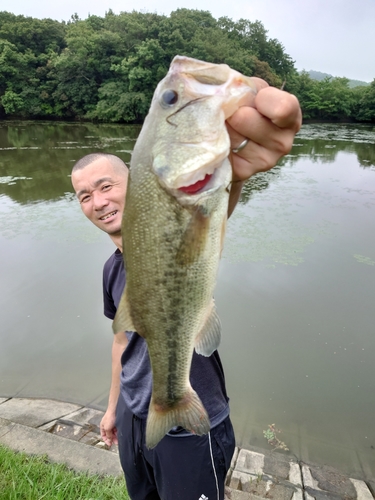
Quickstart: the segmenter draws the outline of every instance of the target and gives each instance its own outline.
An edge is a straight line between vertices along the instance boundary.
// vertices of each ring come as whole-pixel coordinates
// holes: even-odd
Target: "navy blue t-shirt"
[[[128,408],[140,418],[146,418],[151,397],[152,387],[152,375],[146,341],[135,332],[125,332],[129,342],[121,358],[122,367],[120,391]],[[229,408],[225,385],[224,374],[219,354],[216,350],[209,358],[198,354],[194,351],[192,361],[190,380],[192,386],[199,396],[203,403],[209,416],[212,427],[216,426],[229,415]],[[104,315],[110,319],[114,319],[125,285],[126,279],[122,255],[118,248],[107,261],[104,266],[103,275]]]

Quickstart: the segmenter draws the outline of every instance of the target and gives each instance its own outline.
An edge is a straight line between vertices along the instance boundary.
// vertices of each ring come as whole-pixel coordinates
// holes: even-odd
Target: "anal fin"
[[[211,306],[206,320],[201,330],[197,336],[195,342],[195,350],[197,353],[207,357],[211,355],[218,347],[220,343],[221,339],[221,324],[220,319],[217,313],[216,307],[213,299],[212,298]]]

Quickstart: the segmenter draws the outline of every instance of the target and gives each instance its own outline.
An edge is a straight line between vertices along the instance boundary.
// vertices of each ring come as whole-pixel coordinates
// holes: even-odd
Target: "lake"
[[[347,474],[375,478],[375,145],[375,126],[315,124],[304,126],[296,138],[292,151],[270,172],[257,175],[246,184],[241,201],[229,222],[215,296],[223,326],[223,339],[219,350],[224,364],[233,420],[239,446],[269,447],[262,433],[273,422],[282,432],[279,437],[299,460],[335,466]],[[102,265],[114,250],[112,241],[85,219],[72,192],[69,173],[75,161],[89,152],[102,151],[116,154],[128,163],[140,126],[38,122],[0,122],[0,242],[2,251],[0,265],[0,297],[2,325],[0,333],[0,396],[54,398],[105,409],[110,380],[112,323],[104,317],[101,293]]]

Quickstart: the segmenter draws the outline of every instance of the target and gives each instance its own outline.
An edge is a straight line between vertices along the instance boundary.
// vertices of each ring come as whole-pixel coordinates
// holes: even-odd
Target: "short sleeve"
[[[117,310],[114,301],[109,292],[107,287],[106,278],[105,274],[103,269],[103,293],[104,315],[109,319],[113,320],[115,316]]]
[[[103,270],[103,291],[104,315],[108,318],[113,320],[116,314],[119,303],[125,286],[126,278],[124,267],[122,253],[118,250],[106,261]]]

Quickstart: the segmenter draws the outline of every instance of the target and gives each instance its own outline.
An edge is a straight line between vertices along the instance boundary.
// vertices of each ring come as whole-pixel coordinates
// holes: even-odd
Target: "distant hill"
[[[309,73],[310,78],[320,81],[327,77],[334,78],[334,76],[329,74],[317,71],[311,70],[307,72]],[[368,86],[369,84],[370,83],[356,80],[350,80],[349,78],[349,87],[352,88],[359,86]]]

